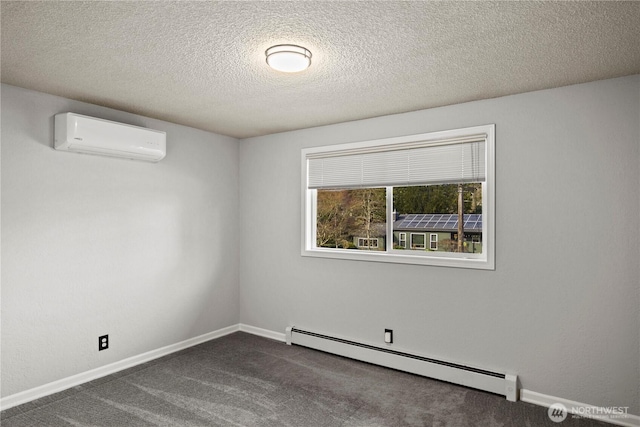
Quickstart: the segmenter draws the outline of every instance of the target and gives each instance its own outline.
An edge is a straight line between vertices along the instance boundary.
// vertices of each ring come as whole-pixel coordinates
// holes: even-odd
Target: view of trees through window
[[[459,187],[462,187],[463,193],[463,200],[464,214],[482,214],[482,189],[481,184],[477,183],[471,184],[449,184],[424,186],[394,187],[393,191],[394,201],[394,210],[399,214],[425,213],[442,214],[458,214]]]
[[[316,247],[369,250],[386,250],[386,231],[387,217],[391,218],[399,228],[410,219],[416,218],[409,229],[393,229],[393,249],[457,252],[482,252],[481,222],[482,206],[482,186],[479,182],[471,184],[453,184],[401,187],[393,187],[393,217],[386,214],[386,188],[374,188],[331,190],[317,190],[316,223]],[[450,218],[447,224],[430,222],[416,214],[449,214],[438,218]],[[457,220],[461,215],[468,224],[469,219],[473,220],[474,228],[460,229]]]
[[[386,234],[386,188],[366,188],[364,189],[340,190],[318,190],[317,197],[317,221],[316,225],[317,247],[325,247],[351,249],[384,250],[385,246],[383,242]],[[368,244],[358,247],[358,243],[369,243],[373,238],[378,239],[376,245]]]

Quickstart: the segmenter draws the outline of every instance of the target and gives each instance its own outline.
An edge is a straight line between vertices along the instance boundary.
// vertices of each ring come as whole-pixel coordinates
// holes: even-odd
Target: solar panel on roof
[[[451,230],[456,230],[457,226],[458,218],[457,214],[407,214],[405,215],[400,215],[398,220],[394,223],[394,228],[398,229]],[[464,217],[464,229],[476,231],[482,230],[482,214],[466,214]]]

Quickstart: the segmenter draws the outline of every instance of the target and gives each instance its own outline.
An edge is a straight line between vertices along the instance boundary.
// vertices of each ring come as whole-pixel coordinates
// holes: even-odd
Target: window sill
[[[313,249],[302,249],[301,256],[373,262],[379,262],[420,265],[487,270],[495,270],[494,262],[483,257],[477,257],[455,256],[455,254],[438,255],[432,254],[404,254],[394,250],[392,253],[381,251],[364,251],[360,250],[315,248]]]

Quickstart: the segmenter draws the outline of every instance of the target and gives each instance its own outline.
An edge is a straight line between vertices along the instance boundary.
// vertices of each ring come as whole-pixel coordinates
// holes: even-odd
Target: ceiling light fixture
[[[283,44],[273,46],[265,51],[267,64],[272,68],[278,71],[293,73],[302,71],[306,69],[310,66],[312,53],[307,49],[296,45]]]

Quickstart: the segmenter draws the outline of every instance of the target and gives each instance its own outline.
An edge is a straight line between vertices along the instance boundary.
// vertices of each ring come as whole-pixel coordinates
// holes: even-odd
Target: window
[[[304,149],[302,153],[302,255],[359,260],[488,269],[494,269],[494,187],[495,125],[487,125],[470,128],[393,138]]]
[[[410,244],[411,249],[423,249],[425,248],[425,244],[426,234],[422,233],[412,233],[410,234],[411,242],[411,246]]]
[[[430,234],[430,249],[433,250],[438,250],[438,235],[436,234]]]
[[[329,190],[317,189],[315,209],[316,213],[316,246],[321,248],[348,249],[379,249],[378,241],[386,236],[386,188],[366,188],[364,189]]]
[[[377,249],[378,247],[378,238],[373,238],[369,239],[365,238],[358,238],[358,245],[356,245],[360,248],[366,248]]]
[[[398,243],[398,249],[405,248],[406,248],[406,233],[402,232],[401,232],[399,233],[398,234],[399,238]]]

